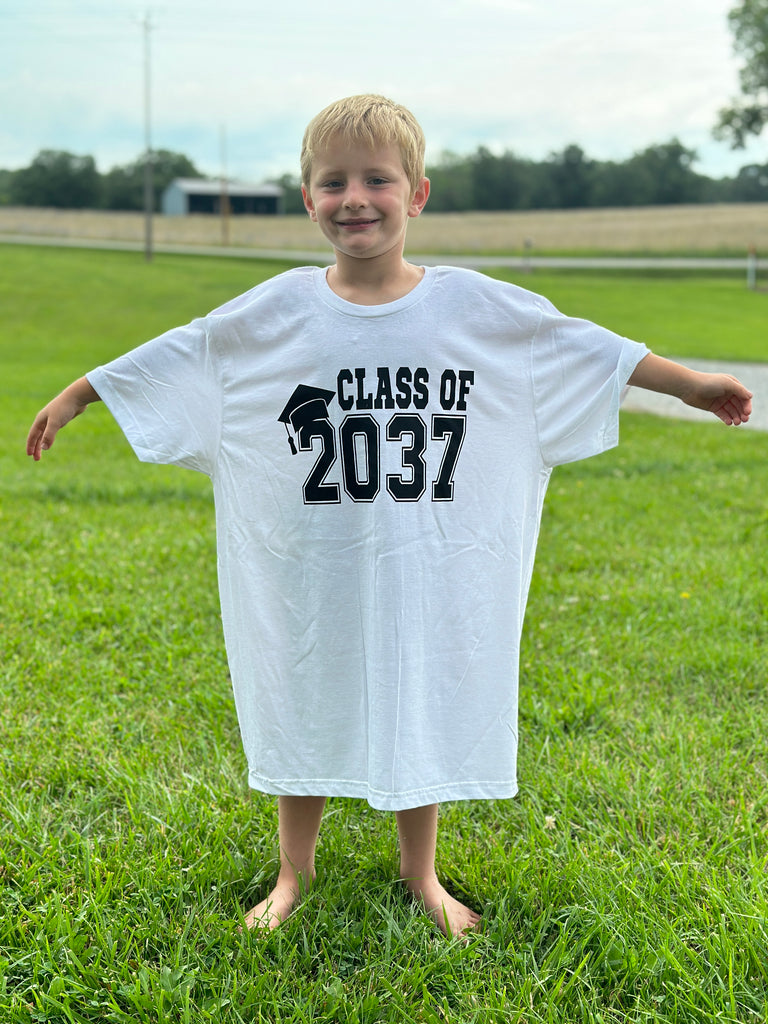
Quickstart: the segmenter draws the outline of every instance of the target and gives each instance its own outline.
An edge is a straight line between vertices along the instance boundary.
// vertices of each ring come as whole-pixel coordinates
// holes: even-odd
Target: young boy
[[[64,425],[100,398],[106,402],[141,460],[185,465],[212,477],[216,508],[222,614],[237,710],[252,787],[279,797],[280,870],[274,889],[245,916],[248,927],[274,928],[285,919],[314,878],[314,853],[326,796],[354,796],[396,813],[401,850],[400,878],[445,934],[458,935],[477,927],[479,916],[447,893],[434,872],[438,803],[445,800],[510,798],[516,793],[517,675],[519,640],[546,485],[553,466],[597,454],[617,443],[619,399],[626,383],[669,393],[734,425],[749,419],[752,394],[732,376],[692,372],[596,325],[562,316],[543,297],[466,270],[416,267],[403,259],[407,221],[421,213],[429,196],[422,131],[409,111],[379,96],[356,96],[331,105],[311,122],[305,134],[301,161],[304,205],[336,252],[333,267],[292,269],[184,327],[171,331],[73,383],[39,413],[29,433],[27,452],[37,461]]]

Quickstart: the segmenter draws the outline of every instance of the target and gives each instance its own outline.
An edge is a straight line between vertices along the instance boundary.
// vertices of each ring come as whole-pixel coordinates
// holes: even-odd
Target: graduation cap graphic
[[[335,396],[335,392],[301,384],[297,386],[277,420],[285,424],[292,455],[298,453],[292,432],[297,435],[300,430],[308,427],[317,422],[329,419],[328,405]]]

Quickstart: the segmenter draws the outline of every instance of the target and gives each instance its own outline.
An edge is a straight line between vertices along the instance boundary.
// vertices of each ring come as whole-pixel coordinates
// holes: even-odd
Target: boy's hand
[[[101,399],[84,376],[72,384],[43,408],[35,418],[27,439],[26,451],[36,462],[40,460],[42,451],[48,450],[53,444],[58,431],[74,418],[84,412],[88,404]]]
[[[689,406],[711,412],[729,426],[748,422],[752,409],[752,393],[734,377],[728,374],[699,372],[667,359],[650,353],[639,362],[628,381],[630,385],[676,396]]]
[[[736,378],[728,374],[714,373],[697,373],[690,389],[680,395],[682,401],[689,406],[711,412],[728,425],[737,425],[748,422],[752,409],[752,393]]]

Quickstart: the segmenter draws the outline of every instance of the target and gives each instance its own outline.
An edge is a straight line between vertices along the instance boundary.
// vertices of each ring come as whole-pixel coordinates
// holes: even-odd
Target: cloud
[[[268,17],[249,0],[157,0],[150,35],[153,144],[185,152],[204,172],[219,173],[224,129],[230,173],[253,180],[296,170],[303,125],[320,107],[344,94],[363,91],[385,92],[410,106],[424,125],[432,159],[444,149],[467,153],[482,144],[538,159],[573,142],[598,159],[624,159],[636,151],[674,136],[703,155],[703,170],[718,176],[765,155],[759,143],[735,156],[710,134],[718,109],[737,92],[737,74],[726,17],[731,0],[648,0],[642,5],[621,5],[612,0],[552,0],[546,5],[527,0],[422,0],[421,4],[391,0],[386,9],[369,11],[348,0],[339,0],[329,9],[301,0],[271,8]],[[7,44],[7,58],[0,69],[0,167],[22,166],[42,147],[94,154],[101,168],[135,159],[143,150],[143,31],[132,0],[25,0],[0,0],[0,29]]]

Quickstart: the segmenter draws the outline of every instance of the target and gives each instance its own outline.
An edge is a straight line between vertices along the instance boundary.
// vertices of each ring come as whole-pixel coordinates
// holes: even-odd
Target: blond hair
[[[408,109],[383,96],[372,94],[362,94],[341,99],[328,106],[311,120],[304,133],[301,154],[301,169],[302,185],[309,190],[313,158],[336,136],[349,145],[363,144],[372,149],[378,146],[396,145],[400,152],[404,170],[414,193],[424,175],[424,161],[425,141],[423,131],[413,115]]]

